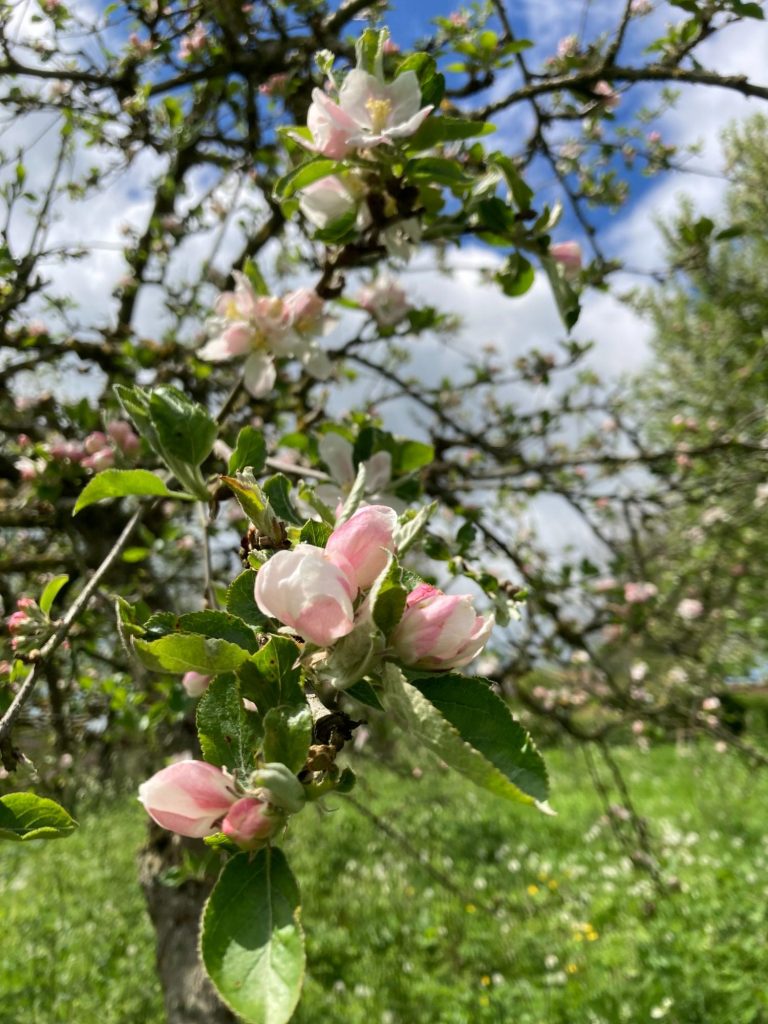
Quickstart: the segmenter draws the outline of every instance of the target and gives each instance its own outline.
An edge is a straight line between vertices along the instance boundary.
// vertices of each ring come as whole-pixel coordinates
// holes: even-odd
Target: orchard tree
[[[638,82],[715,86],[766,99],[768,88],[703,67],[697,48],[727,24],[762,17],[760,5],[740,2],[678,3],[676,17],[641,55],[632,34],[653,5],[627,1],[611,31],[591,40],[568,35],[540,67],[501,2],[444,14],[414,52],[402,53],[383,25],[384,5],[350,0],[334,9],[323,3],[121,3],[96,15],[47,0],[31,19],[26,4],[3,6],[4,106],[13,123],[5,154],[2,314],[3,395],[2,593],[10,642],[0,742],[5,771],[22,782],[0,802],[3,836],[19,839],[64,836],[76,826],[66,809],[23,786],[60,787],[65,767],[81,759],[99,779],[120,743],[138,743],[158,769],[140,787],[141,800],[156,825],[141,863],[170,1021],[231,1020],[197,967],[197,920],[206,897],[199,943],[205,970],[222,1001],[246,1022],[287,1021],[298,1002],[305,965],[298,888],[279,844],[294,814],[355,784],[339,755],[362,719],[376,713],[399,725],[412,748],[431,750],[470,781],[504,798],[548,810],[547,772],[532,740],[487,679],[468,673],[492,635],[515,674],[545,658],[600,657],[591,642],[594,625],[573,599],[598,572],[587,562],[573,570],[515,531],[514,522],[535,497],[556,493],[580,512],[606,471],[670,459],[668,438],[647,445],[619,420],[609,445],[583,428],[611,406],[595,374],[577,371],[586,346],[566,337],[555,356],[534,349],[503,368],[494,352],[479,347],[435,384],[422,384],[408,365],[413,348],[450,351],[452,319],[438,308],[416,306],[393,273],[423,251],[444,267],[469,240],[494,253],[490,282],[513,301],[545,274],[567,333],[578,319],[580,288],[604,284],[611,265],[602,252],[588,204],[615,207],[625,199],[628,165],[663,171],[675,155],[641,124],[619,123],[616,110]],[[148,208],[124,226],[121,273],[105,305],[94,240],[79,215],[128,172],[144,175]],[[526,112],[527,135],[514,146],[494,144],[494,120],[518,108]],[[554,235],[565,202],[592,248],[587,267],[575,242]],[[562,202],[542,203],[541,170],[556,177]],[[405,430],[394,432],[377,406],[397,400]],[[47,710],[53,730],[52,752],[30,726]],[[553,387],[546,408],[519,400],[542,382]],[[44,138],[49,159],[28,167],[22,150]],[[81,305],[69,293],[79,266],[91,292]],[[374,404],[353,386],[369,379],[383,388]],[[352,21],[360,16],[370,23],[355,40]],[[172,865],[180,885],[162,884]]]
[[[620,388],[598,438],[604,466],[577,500],[601,545],[602,559],[580,585],[583,648],[574,650],[570,663],[552,657],[550,673],[535,668],[515,689],[530,710],[576,737],[600,743],[632,732],[640,744],[682,730],[709,736],[721,751],[732,745],[755,764],[765,765],[765,755],[744,730],[745,707],[731,683],[764,670],[767,652],[764,602],[765,508],[768,503],[768,426],[764,407],[767,309],[764,302],[766,257],[764,185],[768,122],[760,114],[726,132],[724,144],[729,186],[722,211],[715,218],[703,215],[687,200],[674,221],[664,227],[668,265],[657,286],[629,297],[636,309],[651,319],[654,329],[650,358],[640,374]],[[511,667],[499,669],[498,678],[515,685]]]

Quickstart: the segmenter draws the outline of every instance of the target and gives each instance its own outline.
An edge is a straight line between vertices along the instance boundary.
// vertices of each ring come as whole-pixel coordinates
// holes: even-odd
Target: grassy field
[[[605,819],[579,754],[549,752],[558,818],[548,818],[464,788],[456,778],[433,766],[419,781],[368,768],[369,784],[354,794],[364,810],[335,798],[324,813],[311,809],[298,818],[285,847],[303,887],[310,973],[296,1024],[619,1024],[662,1020],[674,1024],[757,1024],[768,1021],[768,840],[765,826],[768,778],[708,749],[683,756],[666,747],[646,754],[631,750],[617,752],[641,808],[651,817],[665,876],[679,879],[678,891],[659,899],[647,875],[634,869]],[[152,936],[135,880],[134,856],[143,834],[142,809],[129,800],[81,816],[81,831],[69,840],[34,847],[4,846],[0,865],[0,1022],[13,1024],[162,1024],[161,1000],[152,968]],[[385,834],[388,826],[407,837],[408,849]]]

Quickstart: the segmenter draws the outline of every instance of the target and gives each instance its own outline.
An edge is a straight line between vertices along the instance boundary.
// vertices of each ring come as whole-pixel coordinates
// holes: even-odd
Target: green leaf
[[[389,35],[388,30],[379,30],[367,27],[362,33],[356,42],[356,67],[380,79],[383,79],[383,50],[384,44]]]
[[[352,698],[357,702],[380,711],[384,710],[375,690],[371,684],[365,680],[362,680],[345,689],[345,695]]]
[[[345,690],[350,686],[358,682],[370,671],[383,647],[383,642],[380,634],[370,619],[362,618],[358,625],[349,633],[337,641],[328,654],[325,661],[319,670],[324,678],[338,690]]]
[[[242,268],[243,272],[258,296],[270,296],[270,289],[259,268],[256,262],[249,257],[245,261]]]
[[[248,652],[241,647],[225,640],[192,634],[172,633],[153,641],[148,641],[138,638],[134,639],[133,644],[137,655],[144,665],[152,670],[171,673],[183,673],[194,671],[203,674],[212,675],[235,670],[248,659]]]
[[[398,444],[396,471],[398,475],[415,471],[434,462],[434,446],[421,442],[408,440]]]
[[[322,178],[337,174],[346,170],[346,164],[323,157],[314,157],[288,172],[277,180],[274,189],[274,196],[280,200],[286,200],[302,189]]]
[[[455,770],[480,787],[509,800],[531,803],[547,800],[548,784],[544,765],[529,736],[512,717],[505,704],[484,683],[464,677],[451,676],[420,679],[417,684],[406,682],[398,668],[388,665],[385,674],[382,703],[413,736]]]
[[[149,414],[163,449],[169,456],[193,467],[199,466],[210,454],[218,432],[217,424],[203,406],[191,400],[178,389],[169,385],[162,385],[152,391],[149,402]]]
[[[390,557],[389,561],[385,569],[374,582],[369,597],[373,620],[386,637],[387,637],[399,622],[405,609],[408,591],[403,584],[403,574],[402,569],[394,557]]]
[[[254,598],[255,574],[252,570],[246,569],[231,583],[226,592],[225,605],[228,612],[252,626],[261,627],[268,621],[266,616],[259,610]]]
[[[547,800],[549,789],[546,767],[529,734],[513,717],[506,703],[493,691],[485,680],[453,674],[411,680],[412,684],[432,703],[460,734],[463,739],[482,754],[524,793],[538,800]]]
[[[409,509],[399,518],[394,537],[397,552],[401,556],[407,552],[422,536],[431,517],[434,513],[438,503],[434,500],[430,505],[424,506],[415,514]]]
[[[264,717],[264,732],[263,757],[266,762],[280,762],[288,767],[293,773],[298,773],[305,763],[312,738],[313,724],[310,710],[306,704],[302,706],[271,708]]]
[[[275,514],[282,520],[298,526],[303,526],[305,520],[300,517],[293,506],[290,496],[291,488],[290,482],[284,474],[278,473],[264,480],[263,489]]]
[[[432,182],[462,189],[466,188],[473,184],[474,179],[465,173],[456,160],[440,157],[422,157],[409,160],[405,169],[405,177],[417,180],[424,178]]]
[[[205,969],[223,1001],[247,1024],[288,1024],[298,1002],[303,981],[305,965],[304,937],[301,927],[298,887],[281,850],[266,848],[253,855],[244,852],[233,857],[225,866],[205,906],[201,936],[201,952]]]
[[[357,209],[351,209],[325,227],[317,230],[314,235],[314,240],[330,245],[342,243],[357,234],[357,227],[358,213]]]
[[[532,265],[526,258],[517,253],[513,253],[509,257],[504,269],[495,275],[495,280],[500,284],[504,294],[510,297],[517,297],[526,293],[534,283],[535,275]]]
[[[261,745],[263,732],[261,716],[244,708],[238,678],[232,674],[228,673],[214,679],[198,703],[196,715],[196,721],[202,753],[206,761],[245,773],[251,771],[256,765],[256,755]]]
[[[439,144],[445,142],[459,141],[470,138],[484,136],[495,132],[496,128],[492,123],[458,118],[430,116],[413,135],[406,140],[408,148],[418,150],[430,149]]]
[[[282,539],[281,528],[266,496],[255,480],[252,473],[246,470],[238,472],[238,477],[222,476],[221,481],[231,489],[244,512],[260,533],[277,540]]]
[[[94,476],[88,483],[80,494],[73,510],[73,516],[86,507],[104,499],[122,497],[132,495],[173,497],[185,500],[192,500],[191,496],[184,493],[171,491],[159,476],[149,471],[141,469],[127,470],[107,469]]]
[[[513,161],[503,153],[497,152],[488,155],[488,163],[498,168],[501,172],[506,182],[516,206],[520,211],[526,211],[530,209],[533,193],[522,177]]]
[[[56,597],[69,580],[68,574],[61,574],[53,577],[46,585],[38,602],[39,607],[45,616],[49,616],[51,609]]]
[[[550,256],[543,256],[539,258],[548,276],[555,300],[561,317],[566,327],[570,330],[578,320],[580,312],[580,306],[577,294],[565,278],[555,261]]]
[[[341,511],[336,520],[337,525],[343,524],[356,512],[364,498],[365,492],[367,472],[366,467],[362,462],[357,467],[356,477],[344,503]]]
[[[38,796],[32,793],[11,793],[0,798],[0,839],[19,841],[60,838],[69,835],[78,827],[77,823],[62,807],[52,800]]]
[[[228,473],[232,474],[241,469],[250,468],[254,474],[258,474],[263,470],[266,458],[266,444],[262,432],[250,426],[246,426],[239,432],[235,448],[228,461]]]
[[[300,667],[296,664],[300,654],[299,644],[287,637],[272,636],[267,644],[240,666],[238,673],[241,679],[243,695],[254,702],[263,714],[270,708],[285,705],[302,705],[305,700]]]
[[[421,89],[422,101],[426,105],[439,106],[445,92],[445,80],[443,75],[437,72],[437,65],[435,59],[427,53],[420,52],[409,55],[401,62],[396,71],[396,78],[407,71],[415,71]]]
[[[177,629],[183,633],[201,634],[205,636],[223,639],[244,648],[249,653],[255,653],[259,646],[258,640],[253,630],[246,622],[227,612],[216,610],[205,610],[207,611],[188,613],[180,616],[177,623]]]
[[[332,532],[332,528],[328,523],[314,520],[308,520],[301,529],[298,541],[320,547],[324,548]]]

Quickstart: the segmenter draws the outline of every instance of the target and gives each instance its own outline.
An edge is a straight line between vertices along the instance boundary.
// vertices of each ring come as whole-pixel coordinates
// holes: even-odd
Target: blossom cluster
[[[162,827],[191,838],[201,838],[220,831],[244,849],[257,849],[284,823],[285,815],[273,801],[273,795],[263,787],[247,795],[226,771],[206,762],[195,760],[182,760],[167,766],[140,786],[139,799],[153,820]]]
[[[246,276],[236,270],[234,274],[236,285],[234,292],[222,292],[215,305],[215,315],[209,320],[208,329],[213,336],[198,353],[201,360],[220,362],[246,355],[243,371],[244,385],[251,395],[258,397],[269,392],[276,381],[275,357],[298,357],[310,374],[322,380],[329,375],[331,366],[327,356],[318,345],[316,338],[331,324],[324,314],[324,301],[313,291],[303,288],[292,291],[281,297],[258,295]]]
[[[36,447],[43,454],[37,458],[24,454],[16,461],[15,466],[23,480],[33,480],[45,471],[48,461],[75,464],[97,472],[113,467],[117,458],[132,459],[137,454],[140,444],[139,438],[128,423],[123,421],[113,421],[107,425],[106,432],[93,431],[82,442],[60,438]],[[26,435],[19,435],[18,442],[22,450],[31,448],[33,441]]]
[[[257,573],[254,599],[263,613],[277,620],[317,646],[328,648],[370,617],[371,611],[365,596],[388,566],[390,555],[395,553],[394,535],[398,520],[394,510],[385,506],[365,506],[332,532],[324,548],[302,542],[292,550],[277,552]],[[494,626],[494,618],[476,615],[470,595],[448,595],[425,583],[418,586],[408,594],[403,616],[388,638],[392,655],[403,664],[428,669],[458,668],[467,664],[482,650]]]

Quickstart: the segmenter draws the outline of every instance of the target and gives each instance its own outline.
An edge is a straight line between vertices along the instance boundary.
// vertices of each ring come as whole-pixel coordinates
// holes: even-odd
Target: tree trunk
[[[198,938],[202,908],[215,880],[213,876],[204,880],[188,879],[177,885],[169,885],[162,880],[167,870],[181,866],[187,851],[200,853],[200,841],[171,835],[152,824],[148,843],[139,856],[139,878],[146,900],[150,917],[156,931],[158,976],[162,987],[167,1015],[168,1024],[237,1024],[237,1019],[219,1000],[201,965],[198,952]]]

